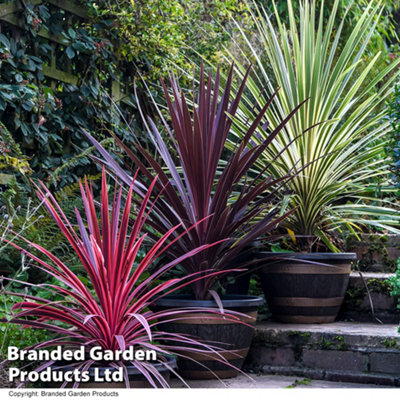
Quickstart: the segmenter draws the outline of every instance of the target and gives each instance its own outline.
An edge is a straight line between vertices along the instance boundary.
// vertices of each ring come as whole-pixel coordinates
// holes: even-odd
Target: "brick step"
[[[358,272],[352,272],[350,276],[349,283],[344,302],[339,313],[338,320],[365,322],[377,322],[376,318],[383,323],[396,324],[400,323],[400,310],[397,306],[398,300],[390,294],[394,286],[387,280],[396,274],[377,272],[362,272],[363,279]],[[374,315],[372,312],[371,303],[364,282],[365,281],[368,287],[370,294],[374,310]]]
[[[397,324],[380,324],[345,322],[337,322],[330,324],[307,325],[303,324],[286,324],[270,322],[257,323],[254,339],[246,363],[246,368],[251,371],[265,374],[298,375],[313,379],[395,386],[400,386],[400,342]]]

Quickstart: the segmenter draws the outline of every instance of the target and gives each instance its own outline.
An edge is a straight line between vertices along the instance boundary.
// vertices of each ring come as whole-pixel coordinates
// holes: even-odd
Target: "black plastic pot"
[[[122,382],[116,382],[112,383],[108,382],[98,382],[94,381],[94,368],[92,367],[88,370],[91,381],[79,384],[79,389],[98,389],[102,388],[107,389],[113,389],[126,388],[126,384],[125,380]],[[130,388],[152,388],[152,386],[141,372],[134,365],[127,365],[126,368],[128,373]],[[170,378],[170,368],[175,369],[177,368],[176,358],[168,357],[166,364],[169,366],[167,367],[162,363],[154,363],[153,365],[168,383]],[[106,369],[114,372],[116,368],[110,367],[95,366],[98,370],[98,375],[103,378]],[[60,388],[61,384],[57,383],[51,383],[46,387],[51,388]],[[57,368],[59,370],[68,371],[74,368],[69,366]],[[74,383],[70,383],[67,387],[72,387]],[[156,378],[153,382],[157,383]]]
[[[204,379],[229,378],[237,376],[247,355],[253,337],[258,308],[264,302],[261,297],[244,295],[227,295],[221,297],[224,310],[230,310],[242,313],[240,320],[246,323],[227,321],[221,318],[210,317],[210,313],[187,313],[187,317],[180,315],[180,320],[163,324],[161,329],[171,332],[190,335],[199,340],[224,348],[218,354],[225,358],[234,368],[218,361],[218,355],[212,352],[195,352],[181,351],[182,357],[178,357],[178,369],[181,376],[188,379]],[[191,295],[175,295],[163,298],[156,303],[157,309],[162,310],[174,308],[219,308],[214,300],[195,300]],[[194,361],[187,359],[183,356],[191,357]]]
[[[348,284],[351,267],[351,263],[356,260],[356,253],[311,253],[307,254],[297,253],[280,253],[260,252],[258,258],[271,258],[262,262],[262,266],[259,270],[262,287],[273,319],[281,322],[296,323],[330,323],[334,321],[342,304]],[[323,265],[312,264],[312,262],[318,263]]]

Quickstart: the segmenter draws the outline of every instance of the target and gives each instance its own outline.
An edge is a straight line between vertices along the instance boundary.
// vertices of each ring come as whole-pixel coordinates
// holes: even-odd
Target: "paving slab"
[[[210,388],[215,389],[219,388],[224,389],[278,389],[287,388],[310,389],[312,388],[321,389],[325,388],[330,389],[342,388],[353,389],[387,388],[392,388],[391,386],[387,386],[370,384],[361,384],[345,382],[338,382],[319,380],[314,380],[303,377],[297,376],[265,375],[249,374],[248,376],[240,375],[235,378],[220,380],[188,380],[186,381],[191,388]],[[185,388],[186,386],[180,381],[176,379],[172,379],[171,386],[173,388]]]

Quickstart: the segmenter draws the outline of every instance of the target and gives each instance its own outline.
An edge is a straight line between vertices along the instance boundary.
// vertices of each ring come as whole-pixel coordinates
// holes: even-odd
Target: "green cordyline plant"
[[[135,166],[151,181],[156,173],[160,178],[160,185],[155,188],[160,197],[150,216],[148,225],[152,230],[149,234],[155,241],[158,234],[163,234],[180,222],[183,230],[195,223],[195,227],[168,249],[168,257],[176,257],[203,244],[219,242],[220,243],[180,263],[187,274],[202,273],[210,269],[216,272],[230,272],[240,252],[261,236],[270,234],[293,210],[282,213],[276,201],[282,183],[292,178],[290,171],[276,178],[268,176],[260,179],[259,173],[252,176],[248,173],[258,158],[273,142],[285,125],[301,107],[302,103],[295,106],[269,133],[259,144],[253,144],[254,134],[276,93],[266,100],[261,109],[243,133],[243,137],[227,155],[223,153],[232,125],[232,120],[239,106],[246,84],[248,70],[235,94],[231,94],[234,66],[232,65],[220,97],[220,72],[218,68],[213,82],[211,75],[206,79],[202,65],[200,69],[199,89],[197,94],[193,93],[193,98],[186,98],[173,77],[172,82],[172,97],[163,81],[164,92],[171,122],[166,121],[160,114],[168,139],[163,138],[155,123],[150,119],[143,117],[161,161],[137,144],[135,153],[116,137],[117,144],[122,147]],[[111,155],[104,150],[98,142],[88,134],[89,138],[101,154],[101,161],[121,181],[131,185],[133,177],[120,167]],[[219,298],[214,290],[220,274],[195,282],[192,287],[196,299]],[[137,182],[136,193],[141,197],[140,182]],[[258,222],[251,223],[257,216]]]
[[[148,248],[143,257],[138,257],[148,234],[142,233],[151,208],[156,203],[150,199],[158,179],[157,175],[145,191],[144,196],[133,215],[131,206],[133,189],[131,185],[125,199],[122,188],[115,185],[114,194],[109,197],[105,173],[103,169],[101,201],[95,202],[92,187],[86,182],[80,186],[84,212],[83,217],[76,208],[76,225],[68,219],[52,194],[43,183],[36,187],[36,193],[80,260],[82,268],[74,271],[60,259],[41,246],[21,237],[27,246],[21,246],[9,241],[10,245],[18,249],[33,261],[37,267],[47,273],[56,283],[35,285],[18,281],[30,287],[37,287],[52,294],[54,298],[22,292],[5,291],[5,295],[18,297],[22,300],[13,306],[11,318],[0,318],[0,323],[10,323],[44,329],[55,334],[54,338],[30,346],[27,350],[49,348],[58,345],[70,350],[75,350],[83,346],[85,350],[86,360],[66,362],[60,366],[53,360],[47,361],[37,367],[36,372],[51,368],[54,372],[63,367],[72,367],[83,372],[97,364],[90,356],[90,349],[98,346],[104,351],[124,350],[133,345],[135,349],[152,350],[157,353],[158,363],[169,369],[168,357],[177,356],[193,359],[184,352],[193,354],[204,352],[214,354],[216,360],[226,365],[231,366],[224,356],[218,352],[222,348],[214,343],[207,343],[189,335],[163,331],[164,324],[188,318],[187,313],[192,312],[195,319],[198,312],[208,312],[211,319],[223,318],[230,322],[238,322],[240,313],[225,312],[222,317],[219,308],[199,308],[153,311],[150,307],[152,303],[166,295],[201,279],[205,279],[219,272],[209,270],[200,275],[197,271],[182,278],[160,279],[176,265],[218,243],[207,244],[192,248],[155,270],[150,267],[182,236],[186,235],[195,225],[184,230],[177,236],[178,225],[173,227]],[[168,383],[158,370],[156,365],[149,361],[130,360],[109,362],[99,366],[120,368],[124,370],[125,383],[129,388],[128,367],[135,367],[153,387],[168,387]],[[55,381],[64,387],[69,383],[60,377]],[[84,284],[80,278],[86,274],[88,283]],[[29,247],[35,250],[39,255],[31,254]],[[135,173],[133,181],[138,177]],[[74,387],[80,384],[76,381]]]
[[[329,11],[329,20],[324,24],[325,3],[319,4],[319,16],[316,11],[316,2],[301,1],[299,15],[295,15],[291,0],[287,4],[289,16],[288,27],[281,22],[275,2],[272,16],[255,3],[249,3],[259,45],[255,47],[252,41],[243,32],[240,54],[235,61],[238,70],[243,76],[246,72],[245,63],[254,62],[254,67],[248,79],[248,91],[244,96],[236,117],[239,126],[253,117],[253,111],[263,106],[276,87],[280,89],[264,115],[269,124],[269,130],[258,129],[259,136],[253,139],[260,144],[280,123],[282,116],[288,115],[293,107],[303,101],[309,99],[299,111],[278,134],[255,163],[258,169],[263,171],[268,164],[266,172],[276,177],[284,176],[291,170],[301,170],[299,174],[285,184],[292,193],[289,204],[297,210],[285,221],[285,226],[292,237],[306,237],[302,250],[310,250],[315,239],[319,239],[332,251],[339,251],[332,237],[345,227],[354,233],[368,225],[399,232],[394,226],[399,223],[399,215],[388,204],[380,203],[374,193],[374,182],[383,182],[383,188],[390,172],[384,150],[390,128],[382,105],[391,93],[391,88],[398,74],[399,58],[379,71],[374,69],[380,53],[370,57],[366,53],[367,44],[376,27],[383,9],[382,2],[371,1],[354,26],[342,49],[338,47],[346,18],[336,27],[334,23],[339,1],[335,1]],[[236,129],[236,137],[243,138],[243,129]],[[226,48],[227,59],[235,59],[234,55]],[[286,151],[280,153],[286,145]]]

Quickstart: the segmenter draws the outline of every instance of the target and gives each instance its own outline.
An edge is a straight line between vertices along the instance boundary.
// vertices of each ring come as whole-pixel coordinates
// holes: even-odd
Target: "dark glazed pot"
[[[246,323],[227,321],[222,318],[210,317],[210,313],[187,313],[187,320],[183,314],[179,316],[180,320],[163,324],[162,329],[169,332],[191,335],[198,340],[204,341],[224,349],[219,352],[229,363],[237,368],[241,369],[250,347],[254,332],[254,327],[257,317],[258,307],[264,303],[262,297],[245,295],[226,295],[221,297],[224,310],[230,310],[242,313],[240,320]],[[237,376],[239,371],[227,365],[215,360],[219,356],[210,351],[200,353],[184,351],[180,353],[195,360],[190,360],[183,357],[178,357],[178,369],[181,376],[187,379],[204,379],[229,378]],[[219,308],[214,300],[196,300],[190,295],[175,295],[166,297],[156,302],[156,306],[158,310],[182,308]]]
[[[342,304],[348,284],[351,267],[351,263],[356,260],[356,253],[311,253],[307,254],[293,253],[275,253],[265,252],[259,254],[259,258],[275,258],[270,261],[264,260],[260,269],[261,284],[273,319],[280,322],[295,323],[330,323],[334,321]],[[312,261],[325,265],[312,265]]]

